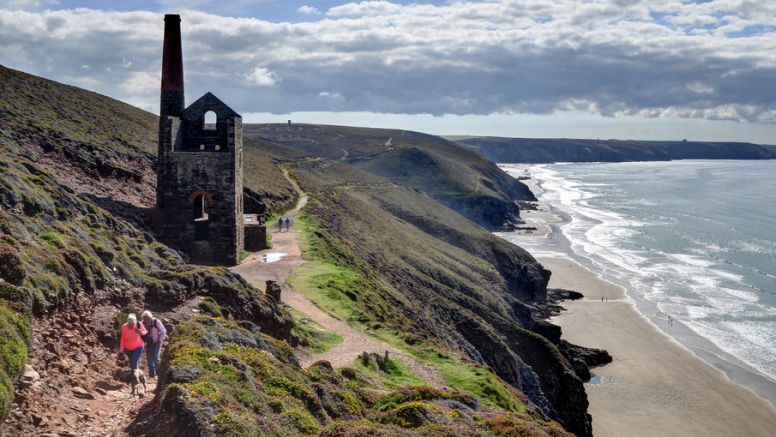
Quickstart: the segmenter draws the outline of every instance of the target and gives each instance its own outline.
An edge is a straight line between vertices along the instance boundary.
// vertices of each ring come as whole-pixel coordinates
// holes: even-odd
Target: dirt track
[[[445,383],[436,370],[392,346],[374,339],[361,332],[356,330],[343,321],[336,319],[318,307],[307,297],[288,286],[288,276],[305,262],[301,255],[300,235],[295,225],[297,213],[307,204],[308,196],[289,178],[301,197],[297,206],[285,215],[293,221],[290,231],[278,231],[277,223],[268,224],[268,231],[272,231],[272,248],[250,255],[238,266],[230,269],[242,276],[249,282],[260,289],[264,289],[266,280],[275,280],[282,288],[281,298],[284,303],[301,312],[325,328],[343,337],[343,342],[323,354],[305,354],[299,357],[304,368],[319,360],[327,360],[335,367],[350,366],[363,351],[383,354],[386,350],[391,357],[397,358],[417,376],[437,388],[445,388]],[[271,260],[284,254],[278,261]]]

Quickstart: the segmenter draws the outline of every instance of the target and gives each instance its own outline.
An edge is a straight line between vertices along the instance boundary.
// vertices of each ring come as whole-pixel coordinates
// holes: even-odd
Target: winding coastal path
[[[239,265],[230,269],[235,273],[239,274],[250,283],[260,289],[264,289],[267,280],[274,280],[279,284],[282,290],[281,298],[282,302],[302,313],[328,330],[342,336],[343,341],[325,353],[318,354],[307,352],[299,355],[302,366],[307,367],[317,361],[324,360],[331,362],[333,368],[351,366],[355,359],[364,352],[383,354],[387,351],[391,357],[399,359],[404,365],[419,378],[436,388],[445,388],[446,384],[437,371],[408,354],[386,343],[376,340],[353,328],[343,321],[335,318],[322,310],[304,295],[294,290],[287,282],[291,273],[305,263],[300,246],[300,234],[295,224],[297,215],[307,203],[308,197],[291,177],[284,171],[285,176],[293,186],[299,195],[299,200],[295,208],[284,215],[291,220],[292,224],[290,231],[277,231],[277,223],[267,223],[268,228],[272,233],[272,248],[251,254]]]

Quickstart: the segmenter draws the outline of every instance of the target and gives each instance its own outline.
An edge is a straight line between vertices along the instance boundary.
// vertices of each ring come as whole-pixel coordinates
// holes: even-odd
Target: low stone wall
[[[244,225],[244,247],[246,251],[252,252],[268,248],[266,226],[257,224],[249,225]]]

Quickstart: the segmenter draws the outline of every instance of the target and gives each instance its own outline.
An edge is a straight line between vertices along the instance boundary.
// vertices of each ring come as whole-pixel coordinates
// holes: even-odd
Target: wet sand
[[[606,349],[615,358],[611,364],[593,369],[593,373],[601,377],[600,382],[585,384],[590,403],[589,411],[593,418],[593,430],[596,437],[624,436],[776,436],[776,409],[749,389],[731,382],[722,372],[708,364],[658,329],[637,312],[622,288],[604,280],[571,259],[544,258],[539,261],[553,272],[550,287],[572,289],[582,292],[586,297],[578,301],[563,303],[568,310],[552,320],[563,328],[563,337],[572,343]],[[600,302],[603,295],[608,301]]]

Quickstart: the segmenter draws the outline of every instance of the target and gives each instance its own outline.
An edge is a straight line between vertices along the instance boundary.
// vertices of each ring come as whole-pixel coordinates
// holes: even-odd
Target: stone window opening
[[[203,121],[203,130],[216,130],[217,122],[217,116],[215,112],[211,110],[212,111],[208,111],[204,114]]]
[[[193,204],[194,216],[194,226],[195,230],[194,241],[208,241],[209,216],[207,209],[207,199],[205,194],[200,194],[195,197]]]

